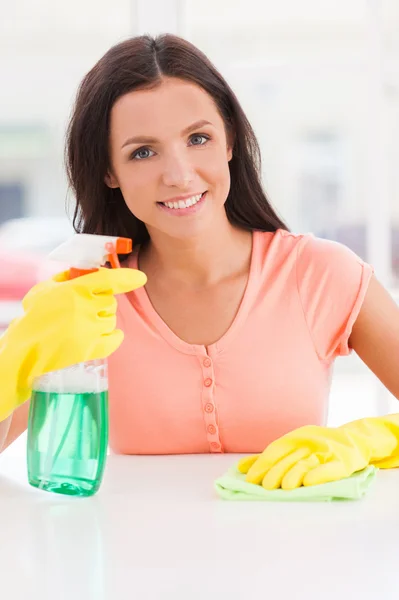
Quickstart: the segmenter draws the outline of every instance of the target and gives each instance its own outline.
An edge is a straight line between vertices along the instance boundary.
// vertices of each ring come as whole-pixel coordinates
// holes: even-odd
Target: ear
[[[114,176],[109,170],[105,176],[104,180],[107,186],[111,188],[119,188],[119,184],[115,176]]]
[[[235,140],[235,133],[231,131],[228,135],[227,138],[227,154],[228,162],[230,162],[233,156],[233,151]]]

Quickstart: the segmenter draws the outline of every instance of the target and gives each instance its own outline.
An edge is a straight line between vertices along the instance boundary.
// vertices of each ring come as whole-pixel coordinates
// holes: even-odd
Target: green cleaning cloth
[[[378,469],[373,466],[369,466],[349,477],[333,482],[306,487],[304,486],[289,491],[280,489],[272,490],[266,490],[261,486],[246,482],[244,474],[239,473],[236,468],[232,468],[224,475],[215,481],[215,488],[219,496],[224,500],[253,501],[291,501],[304,502],[344,500],[354,500],[359,499],[365,495],[372,483]]]

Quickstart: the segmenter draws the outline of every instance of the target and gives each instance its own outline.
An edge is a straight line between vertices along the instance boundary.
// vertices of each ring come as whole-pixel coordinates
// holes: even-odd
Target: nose
[[[170,187],[175,187],[183,189],[188,189],[194,178],[194,169],[184,151],[176,151],[165,158],[165,164],[163,172],[163,180],[164,184]]]

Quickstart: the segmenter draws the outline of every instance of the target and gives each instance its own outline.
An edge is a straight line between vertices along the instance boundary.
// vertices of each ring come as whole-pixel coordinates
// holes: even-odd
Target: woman
[[[268,201],[261,186],[259,151],[255,136],[232,90],[204,55],[186,41],[167,34],[154,39],[143,35],[114,46],[87,74],[80,87],[67,138],[68,175],[76,197],[75,225],[80,232],[133,237],[135,249],[119,272],[106,270],[72,281],[50,281],[29,293],[25,303],[26,315],[12,326],[4,339],[0,362],[10,381],[8,415],[16,405],[22,405],[3,422],[4,448],[26,428],[28,398],[33,375],[87,359],[110,354],[110,446],[114,452],[132,454],[259,452],[285,434],[311,424],[325,441],[329,435],[325,426],[332,369],[335,358],[355,350],[392,393],[399,398],[399,309],[374,277],[371,267],[342,245],[310,236],[290,233]],[[62,323],[65,330],[82,331],[91,324],[91,335],[77,341],[78,335],[55,340],[54,325]],[[35,329],[32,324],[44,310],[46,325]],[[40,367],[28,350],[39,347]],[[252,480],[262,482],[266,472],[264,467]],[[27,357],[24,363],[19,338],[23,338]],[[119,329],[115,331],[116,294],[118,293],[117,321]],[[242,470],[254,469],[255,458]],[[147,274],[147,285],[144,281],[137,269]],[[292,443],[287,454],[299,449]],[[299,460],[309,459],[309,450]]]

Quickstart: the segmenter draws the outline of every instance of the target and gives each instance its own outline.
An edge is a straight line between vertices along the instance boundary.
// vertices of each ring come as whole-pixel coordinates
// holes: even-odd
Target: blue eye
[[[153,151],[146,147],[141,147],[132,153],[131,157],[132,159],[141,160],[149,158],[154,155]],[[151,153],[153,154],[148,154]]]
[[[210,138],[207,136],[203,134],[193,134],[190,138],[192,145],[204,145]]]

